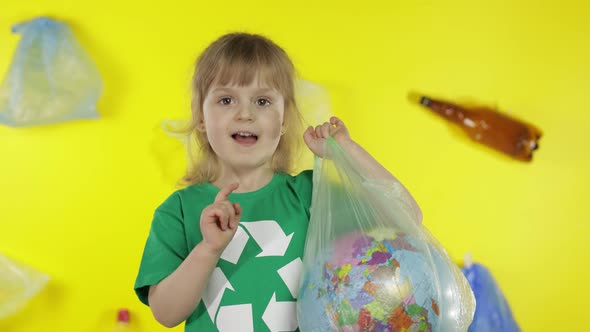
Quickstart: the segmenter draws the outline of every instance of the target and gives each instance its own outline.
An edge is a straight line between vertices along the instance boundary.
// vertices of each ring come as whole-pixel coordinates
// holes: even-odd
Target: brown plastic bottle
[[[538,141],[542,134],[540,130],[531,125],[515,119],[491,109],[482,107],[474,108],[465,108],[445,101],[433,99],[422,95],[419,100],[420,104],[446,119],[458,125],[474,140],[495,149],[521,161],[531,161],[533,156],[533,152],[539,148]]]

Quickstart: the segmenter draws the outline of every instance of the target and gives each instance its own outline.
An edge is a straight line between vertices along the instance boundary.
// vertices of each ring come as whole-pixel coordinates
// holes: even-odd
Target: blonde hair
[[[284,50],[269,39],[261,35],[245,33],[231,33],[222,36],[207,47],[197,60],[192,80],[192,99],[191,103],[192,119],[185,133],[189,135],[187,147],[188,151],[188,163],[186,173],[182,179],[180,184],[189,185],[202,182],[213,182],[218,178],[220,169],[218,159],[216,155],[208,141],[206,133],[197,129],[203,120],[203,104],[207,93],[214,82],[224,85],[228,84],[247,85],[258,78],[260,82],[264,82],[281,93],[284,98],[284,133],[281,138],[272,159],[272,168],[274,172],[291,173],[294,161],[300,152],[303,123],[302,118],[295,101],[295,67]]]

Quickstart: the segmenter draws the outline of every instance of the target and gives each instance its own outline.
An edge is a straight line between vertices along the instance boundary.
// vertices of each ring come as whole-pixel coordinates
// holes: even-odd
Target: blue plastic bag
[[[0,87],[0,123],[15,127],[46,124],[78,119],[98,118],[96,104],[102,93],[102,83],[98,72],[91,59],[77,42],[67,24],[41,17],[23,23],[17,24],[12,28],[13,33],[21,34],[21,38],[6,76]]]
[[[517,332],[521,331],[517,323],[514,319],[509,306],[504,296],[494,280],[490,272],[483,266],[479,264],[468,264],[462,271],[469,282],[475,296],[477,304],[473,321],[469,327],[468,332]]]

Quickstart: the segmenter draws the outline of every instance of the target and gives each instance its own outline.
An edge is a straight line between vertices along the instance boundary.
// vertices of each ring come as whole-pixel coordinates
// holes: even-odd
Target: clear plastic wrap
[[[49,279],[47,275],[36,270],[28,266],[10,259],[0,254],[0,320],[17,312],[25,306],[29,300],[39,293],[45,286]]]
[[[399,181],[375,179],[346,153],[332,137],[326,139],[325,158],[317,160],[314,170],[314,184],[311,215],[304,256],[304,264],[297,304],[299,326],[302,332],[357,331],[430,331],[467,331],[472,320],[475,308],[475,299],[467,280],[440,244],[421,223],[421,211],[410,194]]]

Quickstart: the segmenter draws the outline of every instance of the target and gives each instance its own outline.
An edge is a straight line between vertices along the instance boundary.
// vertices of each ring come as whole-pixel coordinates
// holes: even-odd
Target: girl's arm
[[[167,327],[173,327],[185,321],[193,312],[201,300],[211,275],[214,270],[223,251],[236,233],[242,213],[240,205],[236,203],[231,203],[228,199],[229,194],[238,188],[238,183],[233,183],[220,190],[213,203],[205,208],[201,213],[200,226],[203,240],[193,248],[187,257],[175,271],[156,285],[150,286],[148,300],[153,314],[157,321]]]
[[[178,325],[187,319],[196,308],[202,297],[203,293],[206,288],[209,278],[219,259],[221,254],[210,250],[204,242],[201,242],[193,249],[184,261],[174,272],[157,284],[150,287],[148,299],[151,310],[156,320],[163,325],[170,328]]]
[[[379,182],[387,183],[389,181],[399,183],[397,179],[362,147],[351,139],[348,130],[342,121],[336,117],[331,117],[329,123],[327,122],[314,128],[310,127],[304,132],[304,139],[307,145],[314,154],[323,159],[325,154],[324,148],[325,140],[330,135],[339,145],[365,172],[364,176],[371,179],[379,180]],[[410,211],[414,216],[417,223],[420,224],[422,220],[422,213],[417,203],[407,190],[404,187],[400,194],[402,199],[408,204]]]

